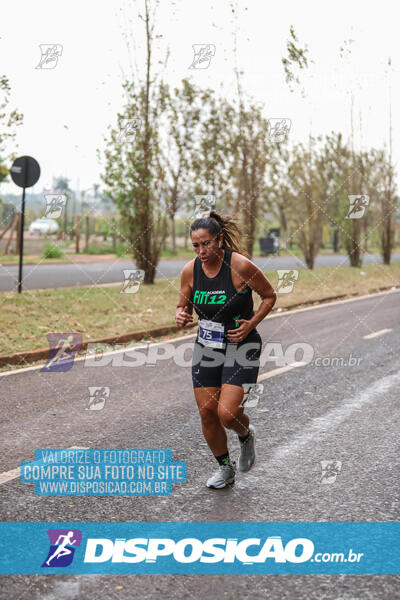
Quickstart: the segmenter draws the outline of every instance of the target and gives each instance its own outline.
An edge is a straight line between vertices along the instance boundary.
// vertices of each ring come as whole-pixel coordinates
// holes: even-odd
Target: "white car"
[[[32,222],[29,228],[29,232],[34,234],[36,233],[40,235],[54,233],[58,232],[59,227],[56,221],[52,219],[44,218],[39,218]]]

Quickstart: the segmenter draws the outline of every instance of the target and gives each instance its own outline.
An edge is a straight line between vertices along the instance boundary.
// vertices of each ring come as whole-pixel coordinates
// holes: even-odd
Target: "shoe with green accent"
[[[219,465],[219,467],[212,477],[209,478],[207,482],[207,487],[212,488],[218,489],[226,487],[229,484],[233,484],[235,479],[236,467],[235,461],[232,461],[231,464],[227,464]]]

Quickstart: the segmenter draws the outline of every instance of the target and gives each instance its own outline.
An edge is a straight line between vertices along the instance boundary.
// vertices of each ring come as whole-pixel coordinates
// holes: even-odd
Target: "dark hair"
[[[224,235],[222,248],[235,251],[249,258],[250,257],[246,250],[242,249],[240,239],[242,234],[233,217],[229,215],[222,215],[213,210],[210,213],[209,217],[197,218],[191,225],[190,230],[190,234],[194,231],[200,229],[204,229],[208,230],[210,234],[217,236],[221,233]]]

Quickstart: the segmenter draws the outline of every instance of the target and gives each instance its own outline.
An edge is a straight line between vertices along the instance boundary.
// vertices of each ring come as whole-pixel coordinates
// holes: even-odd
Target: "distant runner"
[[[201,419],[203,433],[208,445],[219,465],[218,471],[206,481],[209,488],[222,488],[235,482],[236,462],[230,459],[225,428],[234,430],[238,435],[241,449],[238,464],[239,471],[249,471],[255,462],[255,431],[241,405],[244,393],[243,384],[257,383],[262,340],[255,327],[271,310],[276,300],[276,295],[271,285],[262,272],[248,257],[247,253],[241,249],[239,242],[241,232],[231,216],[223,216],[212,210],[209,217],[196,219],[191,225],[190,234],[197,257],[186,264],[181,272],[181,287],[175,318],[178,325],[183,327],[187,323],[193,321],[193,306],[199,318],[199,327],[193,353],[192,374],[194,393]],[[263,300],[255,315],[253,308],[252,290],[258,293]]]

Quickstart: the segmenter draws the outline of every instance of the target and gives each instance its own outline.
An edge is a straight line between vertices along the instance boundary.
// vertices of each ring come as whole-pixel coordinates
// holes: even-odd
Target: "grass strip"
[[[0,341],[0,355],[48,347],[46,334],[56,332],[79,332],[85,341],[155,327],[173,325],[179,290],[179,278],[159,279],[152,285],[141,284],[139,291],[133,294],[121,293],[121,286],[100,286],[63,288],[44,290],[28,290],[19,295],[15,292],[4,292],[0,294],[0,320],[2,335]],[[320,267],[313,270],[301,269],[292,292],[279,294],[274,309],[287,307],[295,304],[319,300],[345,294],[367,294],[380,288],[400,285],[400,263],[394,263],[390,266],[380,264],[364,266],[360,269],[349,267]],[[278,282],[277,271],[266,271],[265,274],[275,289]],[[259,296],[254,293],[255,310],[260,302]]]

